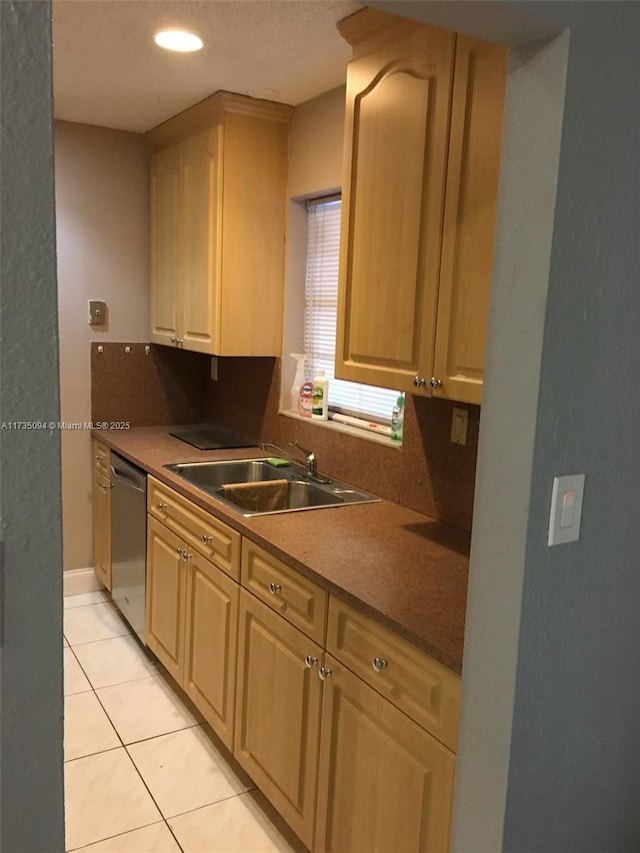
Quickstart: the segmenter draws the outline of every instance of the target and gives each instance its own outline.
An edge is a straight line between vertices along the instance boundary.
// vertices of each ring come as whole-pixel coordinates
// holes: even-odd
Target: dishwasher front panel
[[[111,456],[111,547],[112,569],[112,600],[144,645],[145,607],[146,506],[146,473],[113,452]]]

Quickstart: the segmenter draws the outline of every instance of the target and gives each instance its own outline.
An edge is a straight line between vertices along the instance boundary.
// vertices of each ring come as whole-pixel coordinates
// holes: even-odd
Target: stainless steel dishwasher
[[[146,473],[112,451],[110,456],[111,464],[111,549],[112,571],[112,600],[144,645],[145,605],[146,500]]]

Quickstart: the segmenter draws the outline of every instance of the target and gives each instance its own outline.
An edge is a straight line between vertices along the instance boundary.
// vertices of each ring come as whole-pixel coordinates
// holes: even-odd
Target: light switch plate
[[[456,407],[454,407],[452,416],[451,437],[451,442],[461,445],[467,445],[468,425],[468,410]]]
[[[548,542],[549,546],[571,542],[579,540],[585,477],[584,473],[564,476],[554,478],[553,485],[549,525]]]
[[[107,309],[106,302],[101,300],[89,300],[89,324],[93,326],[101,326],[106,324],[107,316]]]

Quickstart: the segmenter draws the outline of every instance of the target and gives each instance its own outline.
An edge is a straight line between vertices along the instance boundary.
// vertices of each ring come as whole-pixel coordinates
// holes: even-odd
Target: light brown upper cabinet
[[[285,105],[219,92],[149,132],[152,149],[151,176],[151,341],[214,355],[240,356],[281,355],[284,267],[285,192],[287,168],[287,139],[291,108]]]
[[[341,249],[336,364],[336,376],[358,382],[475,403],[481,399],[488,300],[491,273],[506,67],[506,49],[371,9],[365,9],[339,23],[340,33],[354,46],[347,81]]]

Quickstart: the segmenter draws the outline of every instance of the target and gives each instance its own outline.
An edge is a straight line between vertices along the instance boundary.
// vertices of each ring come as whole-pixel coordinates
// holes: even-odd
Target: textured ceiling
[[[54,101],[56,117],[65,120],[143,132],[220,89],[295,105],[344,83],[350,48],[337,33],[335,22],[359,9],[362,4],[343,0],[115,0],[53,0],[54,63]],[[196,32],[204,39],[204,49],[194,54],[173,54],[157,47],[151,38],[158,29],[179,28]]]

